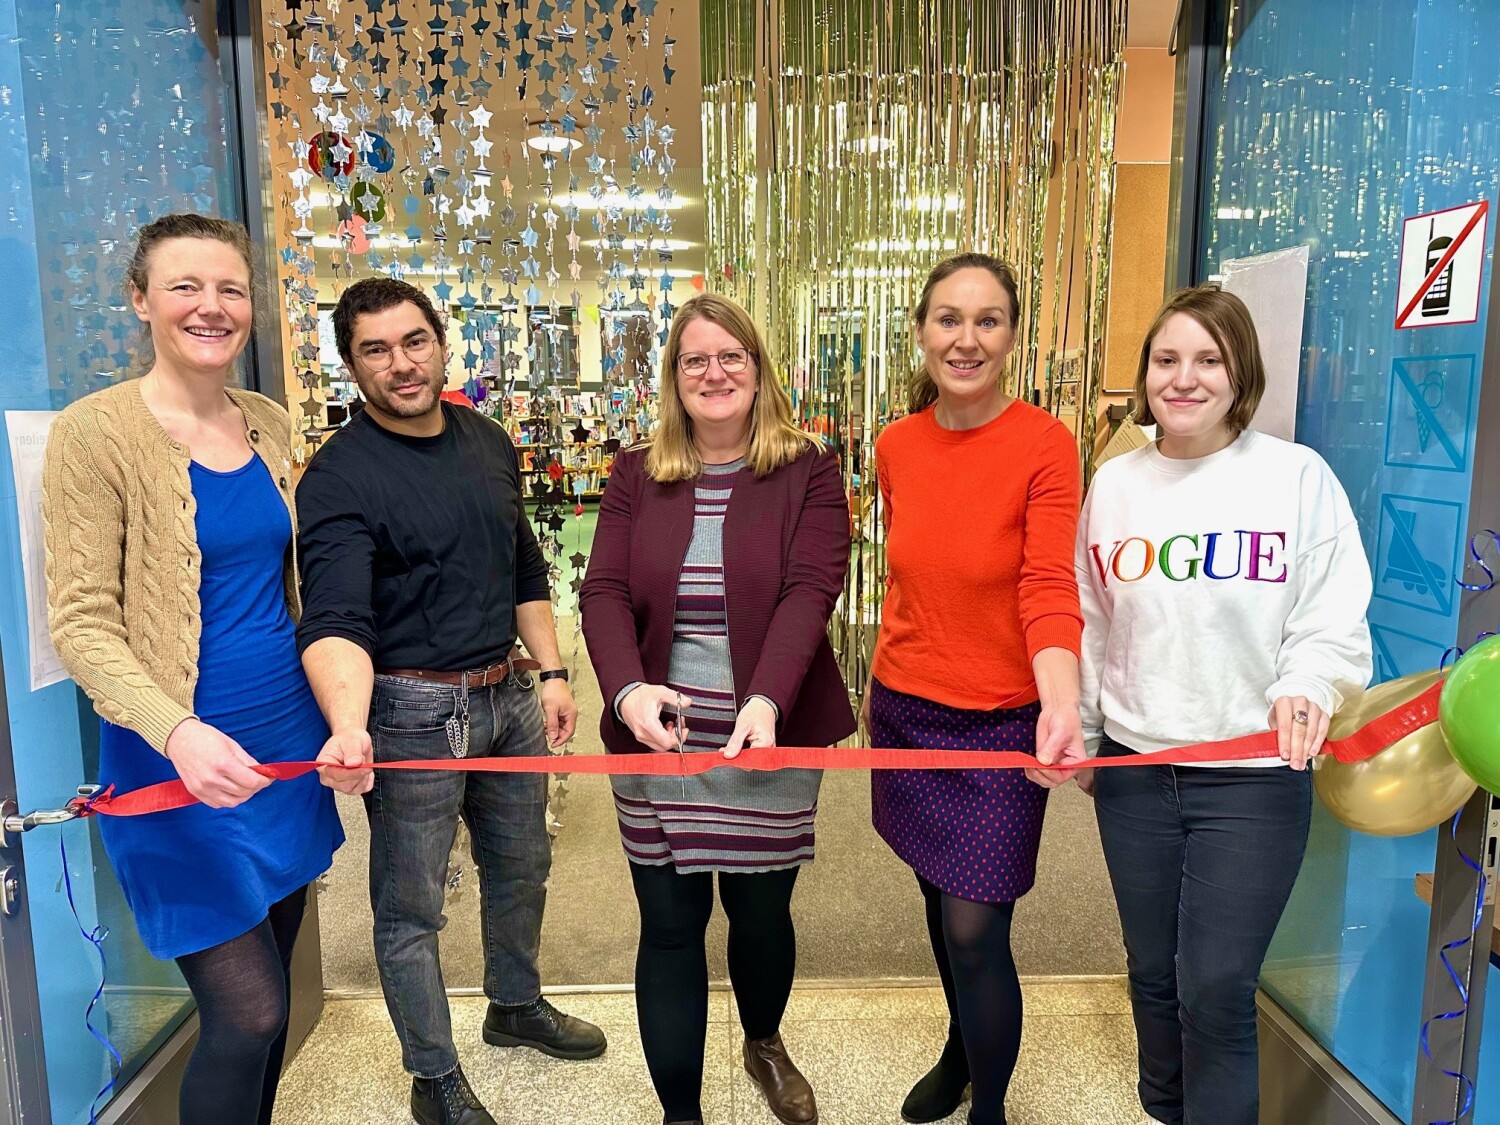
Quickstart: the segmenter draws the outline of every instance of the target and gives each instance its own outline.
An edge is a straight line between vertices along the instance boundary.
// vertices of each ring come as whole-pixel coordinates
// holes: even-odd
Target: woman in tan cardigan
[[[182,1125],[268,1125],[285,1042],[291,950],[303,915],[306,884],[327,868],[343,837],[330,792],[311,776],[273,786],[255,768],[259,762],[314,759],[328,734],[297,659],[292,628],[299,606],[295,571],[289,418],[280,405],[231,385],[253,321],[251,248],[243,227],[186,213],[164,217],[142,229],[128,272],[128,292],[155,356],[146,374],[76,401],[57,418],[47,447],[43,493],[51,631],[58,653],[102,717],[100,781],[123,791],[179,777],[202,804],[141,817],[101,819],[101,835],[144,942],[155,957],[175,959],[199,1007],[200,1036],[181,1083]]]

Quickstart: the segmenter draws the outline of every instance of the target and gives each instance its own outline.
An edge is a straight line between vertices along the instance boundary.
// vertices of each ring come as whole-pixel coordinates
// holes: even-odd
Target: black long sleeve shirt
[[[316,453],[296,490],[304,613],[297,632],[299,651],[329,635],[346,638],[369,652],[375,667],[456,671],[480,668],[504,660],[516,640],[516,605],[549,598],[548,569],[524,511],[518,455],[507,433],[489,418],[443,403],[444,431],[434,438],[407,437],[384,429],[365,411],[354,418]]]

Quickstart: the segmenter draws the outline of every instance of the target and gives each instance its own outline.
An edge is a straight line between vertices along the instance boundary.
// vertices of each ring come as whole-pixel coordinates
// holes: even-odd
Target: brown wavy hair
[[[932,293],[937,284],[958,272],[967,269],[981,269],[991,274],[1008,295],[1011,306],[1011,328],[1016,329],[1019,313],[1018,283],[1013,269],[1001,259],[985,254],[972,252],[954,256],[939,263],[928,275],[913,315],[914,325],[919,328],[925,323],[930,307]],[[934,404],[939,396],[937,388],[924,362],[918,365],[909,382],[908,391],[908,411],[913,414]]]
[[[257,266],[255,252],[247,229],[241,224],[220,218],[192,213],[173,213],[158,218],[140,229],[125,272],[125,294],[128,303],[135,292],[146,294],[151,257],[161,242],[181,238],[193,238],[223,242],[236,250],[244,262],[249,276],[253,327],[264,328],[263,311],[268,307],[263,273]],[[142,323],[140,336],[134,349],[133,368],[140,373],[148,371],[156,361],[149,323]]]
[[[1226,366],[1234,403],[1223,421],[1233,435],[1248,429],[1265,391],[1266,377],[1255,325],[1248,309],[1240,298],[1212,284],[1180,289],[1165,301],[1154,318],[1141,346],[1134,392],[1136,403],[1133,420],[1142,425],[1156,424],[1146,394],[1146,381],[1153,341],[1169,318],[1178,313],[1189,315],[1214,338]]]
[[[750,417],[750,443],[745,463],[761,478],[788,464],[810,448],[822,450],[821,440],[796,426],[791,399],[771,365],[761,333],[748,313],[738,303],[717,294],[703,293],[692,297],[676,310],[661,360],[658,426],[649,440],[645,468],[651,479],[664,483],[698,478],[704,464],[692,440],[692,422],[679,396],[677,366],[683,332],[694,320],[707,319],[727,332],[750,353],[755,367],[757,390]]]

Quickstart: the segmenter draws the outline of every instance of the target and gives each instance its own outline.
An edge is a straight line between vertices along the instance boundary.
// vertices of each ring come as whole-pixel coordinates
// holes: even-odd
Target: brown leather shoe
[[[788,1056],[781,1038],[778,1034],[766,1039],[744,1041],[743,1055],[745,1070],[765,1095],[771,1112],[784,1125],[817,1125],[818,1115],[814,1094],[810,1085]]]

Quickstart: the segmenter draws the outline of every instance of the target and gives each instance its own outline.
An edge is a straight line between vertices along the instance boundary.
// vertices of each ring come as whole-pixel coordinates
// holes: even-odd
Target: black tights
[[[629,864],[640,913],[640,937],[635,976],[639,1028],[648,1068],[668,1122],[699,1118],[708,1009],[708,977],[704,934],[713,909],[713,875],[707,872],[679,874],[673,865]],[[789,907],[798,868],[768,872],[719,875],[719,894],[728,919],[728,970],[745,1037],[756,1041],[776,1035],[790,994],[795,966],[795,936]]]
[[[180,1125],[269,1125],[286,1043],[292,949],[304,914],[306,889],[301,888],[269,907],[268,917],[242,936],[176,959],[197,1004],[200,1022],[199,1038],[185,1069],[180,1092]]]
[[[952,1023],[960,1032],[972,1084],[972,1125],[1004,1125],[1004,1099],[1020,1048],[1023,1010],[1021,988],[1010,945],[1010,937],[1014,903],[979,903],[947,895],[918,875],[918,880],[924,897],[928,930]]]

